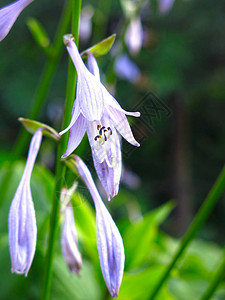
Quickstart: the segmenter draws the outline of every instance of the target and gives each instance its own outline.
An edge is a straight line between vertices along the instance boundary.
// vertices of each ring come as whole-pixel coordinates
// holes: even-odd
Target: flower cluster
[[[118,194],[122,168],[121,145],[121,136],[134,146],[140,146],[134,137],[127,119],[126,115],[139,117],[141,113],[125,111],[103,85],[100,80],[100,74],[98,66],[93,54],[89,51],[87,55],[88,59],[86,68],[71,34],[64,36],[64,42],[77,71],[77,82],[76,97],[69,126],[60,133],[61,136],[70,129],[69,138],[66,151],[62,156],[63,160],[67,157],[77,148],[86,132],[90,143],[95,169],[109,200]],[[31,175],[38,152],[41,144],[42,136],[47,128],[53,131],[50,127],[44,126],[35,131],[32,138],[23,175],[11,204],[8,220],[9,238],[9,247],[12,267],[12,271],[27,276],[34,257],[37,239],[37,230],[34,206],[31,193],[30,184]],[[112,297],[117,297],[123,276],[125,259],[123,242],[120,233],[102,200],[95,185],[90,172],[82,159],[75,155],[71,155],[77,171],[89,190],[93,199],[96,213],[97,235],[97,247],[99,255],[100,264],[105,282]],[[61,245],[63,257],[70,271],[79,274],[82,266],[82,258],[78,248],[78,239],[71,199],[78,183],[74,183],[71,189],[63,188],[61,192],[61,209],[60,213],[63,217],[63,221],[61,237]],[[0,41],[6,36],[20,13],[32,0],[19,0],[0,10]],[[33,122],[38,127],[39,122]]]

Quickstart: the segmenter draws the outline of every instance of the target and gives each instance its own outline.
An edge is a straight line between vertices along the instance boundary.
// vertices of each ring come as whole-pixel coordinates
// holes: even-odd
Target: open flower
[[[35,0],[19,0],[15,2],[6,6],[1,9],[0,10],[0,41],[2,41],[8,33],[19,15],[25,7]]]
[[[68,127],[60,133],[61,135],[70,129],[70,135],[66,151],[62,157],[66,157],[74,151],[81,141],[86,131],[88,135],[89,140],[92,150],[93,158],[95,162],[101,163],[105,162],[109,167],[114,168],[118,156],[117,151],[121,152],[117,136],[117,132],[121,134],[128,142],[135,146],[139,146],[139,144],[134,138],[129,124],[125,115],[131,115],[136,117],[140,116],[140,112],[128,112],[122,109],[118,102],[114,99],[100,82],[99,75],[95,76],[87,69],[80,56],[77,48],[71,35],[64,36],[64,41],[67,46],[67,49],[73,61],[77,71],[77,86],[76,99],[74,103],[71,121]],[[114,139],[112,143],[108,142]],[[97,63],[95,67],[95,71],[97,67]],[[116,192],[111,193],[116,195]]]
[[[66,263],[68,267],[71,272],[76,272],[79,276],[82,265],[82,258],[77,246],[78,242],[77,232],[76,230],[74,217],[73,210],[70,200],[77,187],[77,182],[75,182],[70,189],[64,188],[62,189],[61,194],[60,203],[61,201],[61,211],[64,215],[63,226],[61,236],[61,247],[63,256]]]
[[[91,175],[87,167],[84,163],[78,156],[74,156],[76,160],[78,172],[88,188],[92,196],[95,206],[96,211],[97,233],[97,246],[99,254],[100,263],[103,275],[105,281],[109,291],[112,297],[117,297],[121,283],[123,275],[124,269],[124,259],[125,261],[123,242],[120,234],[111,216],[105,206],[98,192]]]
[[[33,260],[34,255],[36,247],[37,233],[35,213],[30,187],[30,180],[32,171],[40,146],[42,138],[42,129],[38,129],[33,136],[30,146],[27,160],[23,175],[13,199],[11,205],[9,213],[8,221],[9,241],[9,246],[11,261],[12,266],[11,271],[16,273],[23,274],[27,275]]]

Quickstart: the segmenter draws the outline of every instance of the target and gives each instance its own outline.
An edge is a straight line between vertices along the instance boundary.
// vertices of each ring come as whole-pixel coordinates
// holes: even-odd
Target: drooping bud
[[[125,261],[123,241],[120,234],[111,216],[105,206],[98,192],[91,175],[87,167],[84,163],[78,156],[74,156],[76,160],[77,164],[77,168],[80,175],[83,180],[87,186],[92,196],[95,206],[96,211],[97,233],[97,246],[99,254],[100,263],[103,275],[105,281],[109,291],[112,297],[117,297],[121,283],[123,275],[124,269],[124,259]]]
[[[40,146],[42,138],[42,129],[38,129],[35,133],[31,141],[27,160],[25,168],[23,175],[13,199],[11,205],[9,213],[8,221],[9,241],[9,248],[12,266],[11,271],[20,274],[25,274],[26,277],[32,263],[36,247],[37,231],[35,213],[30,187],[30,180],[32,171]]]
[[[71,204],[70,203],[65,207],[64,218],[63,227],[61,237],[61,246],[64,259],[67,264],[68,267],[71,272],[75,272],[79,275],[81,267],[82,267],[82,258],[77,246],[78,242],[77,233],[75,225],[75,223],[73,211]]]

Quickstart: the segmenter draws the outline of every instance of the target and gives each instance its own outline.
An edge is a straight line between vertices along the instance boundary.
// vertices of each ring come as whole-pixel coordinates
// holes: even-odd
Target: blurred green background
[[[157,280],[172,257],[180,238],[184,233],[224,165],[225,133],[224,113],[225,109],[225,90],[224,86],[225,70],[225,1],[195,0],[176,0],[168,13],[160,13],[157,0],[141,3],[139,12],[144,32],[144,44],[137,55],[131,55],[123,39],[130,20],[124,9],[127,1],[100,1],[83,1],[82,5],[91,11],[92,32],[89,38],[80,37],[80,52],[113,33],[117,33],[117,38],[110,54],[98,58],[102,80],[107,87],[115,92],[115,97],[126,110],[139,110],[143,113],[140,120],[129,119],[137,140],[141,140],[141,148],[129,149],[127,141],[123,141],[123,163],[126,170],[118,196],[106,204],[118,226],[124,241],[126,256],[126,268],[118,299],[148,299]],[[37,216],[38,242],[35,258],[27,278],[10,273],[10,263],[7,236],[7,219],[9,207],[22,173],[28,147],[22,157],[12,157],[11,153],[21,128],[18,117],[27,117],[32,105],[32,100],[46,61],[46,55],[36,44],[26,24],[27,19],[30,15],[39,21],[53,40],[64,4],[60,0],[51,1],[37,0],[24,10],[7,37],[0,43],[0,124],[1,128],[0,181],[6,173],[11,174],[11,180],[4,188],[0,202],[0,265],[2,271],[0,275],[0,299],[39,299],[41,286],[44,254],[46,247],[48,225],[54,181],[55,142],[44,139],[32,179],[32,193]],[[179,262],[156,299],[172,299],[185,300],[200,299],[223,257],[225,217],[225,200],[223,195],[185,255]],[[110,299],[101,274],[96,248],[94,212],[91,199],[86,191],[83,199],[77,193],[74,197],[74,212],[84,264],[80,278],[69,274],[60,251],[60,241],[57,246],[51,299]],[[38,120],[60,130],[66,87],[68,57],[65,48]],[[141,71],[141,78],[135,83],[119,78],[115,73],[113,65],[117,55],[125,52]],[[84,139],[76,152],[86,161],[97,181],[92,164],[88,142]],[[222,282],[213,299],[225,299],[225,282]],[[6,5],[9,1],[2,1],[2,6]],[[157,108],[152,107],[157,103]]]

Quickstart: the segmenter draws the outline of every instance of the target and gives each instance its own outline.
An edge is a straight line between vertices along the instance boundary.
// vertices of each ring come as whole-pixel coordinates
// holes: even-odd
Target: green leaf
[[[54,261],[54,269],[52,289],[52,299],[57,300],[64,300],[71,299],[82,300],[86,299],[99,300],[103,299],[103,295],[101,295],[101,291],[97,281],[96,280],[94,271],[92,265],[88,261],[84,260],[81,271],[81,276],[79,277],[75,274],[71,274],[68,269],[62,257],[63,256],[57,256]]]
[[[49,39],[48,35],[43,27],[35,18],[29,17],[26,22],[29,29],[35,41],[41,48],[45,48],[49,47],[50,43],[50,39]]]
[[[42,134],[48,137],[52,138],[57,141],[61,138],[57,131],[56,131],[51,127],[45,124],[34,120],[22,118],[17,119],[22,123],[26,130],[32,134],[39,128],[44,128],[42,132],[44,133]]]
[[[98,268],[99,264],[98,254],[97,250],[96,231],[96,226],[95,213],[94,209],[89,203],[85,197],[78,192],[76,191],[74,195],[72,196],[71,201],[73,207],[75,219],[76,228],[78,233],[78,239],[82,244],[84,248],[84,252],[89,256],[96,268]]]
[[[138,299],[144,300],[148,300],[151,292],[155,284],[162,273],[165,267],[163,266],[153,266],[144,270],[128,273],[125,272],[120,289],[119,293],[118,300],[140,300]],[[163,300],[161,299],[170,300],[175,300],[169,292],[166,285],[164,286],[159,296],[155,300]]]
[[[92,53],[94,57],[97,57],[102,56],[108,53],[112,46],[115,40],[116,36],[116,34],[114,34],[112,35],[98,43],[84,51],[80,54],[83,58],[87,58],[87,54],[90,53]]]
[[[124,233],[123,237],[125,248],[126,260],[126,264],[127,268],[131,268],[138,267],[148,259],[150,252],[151,248],[153,247],[153,243],[156,238],[158,230],[158,225],[162,223],[167,217],[172,210],[174,206],[173,202],[169,202],[164,205],[145,215],[142,220],[135,224],[131,224],[128,228]]]

